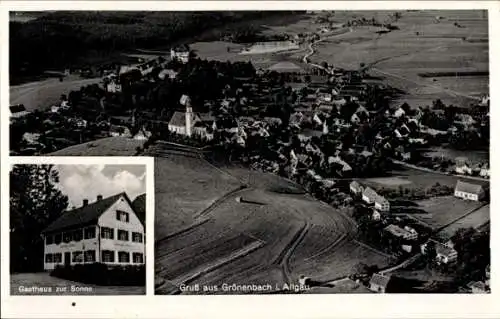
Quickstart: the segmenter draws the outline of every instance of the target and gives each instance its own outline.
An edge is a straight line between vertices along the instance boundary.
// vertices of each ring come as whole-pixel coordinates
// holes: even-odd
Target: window
[[[63,240],[66,244],[67,243],[71,242],[72,238],[72,233],[70,232],[64,232],[63,235]]]
[[[87,239],[91,239],[96,237],[96,232],[95,227],[87,227],[89,228],[85,228],[84,233],[84,238]]]
[[[102,253],[102,257],[101,255],[102,262],[107,263],[113,263],[115,260],[115,256],[114,251],[107,250],[103,250]]]
[[[143,239],[142,233],[137,232],[133,232],[132,235],[132,241],[135,242],[141,243],[143,242],[142,238]]]
[[[45,262],[48,263],[52,263],[53,261],[53,254],[46,254],[45,257]]]
[[[75,241],[81,241],[83,237],[83,231],[84,230],[81,229],[73,231],[72,235],[72,239]]]
[[[130,256],[128,252],[126,252],[120,251],[119,253],[118,251],[119,262],[122,263],[129,263],[130,261]]]
[[[83,252],[81,251],[76,251],[72,253],[72,262],[79,263],[83,262]]]
[[[85,262],[95,262],[96,260],[96,255],[95,250],[88,250],[90,251],[85,251],[84,254]]]
[[[54,263],[62,263],[62,253],[55,253],[53,258]]]
[[[54,240],[54,236],[50,235],[46,236],[46,245],[48,245],[53,244]]]
[[[54,235],[54,240],[55,244],[60,244],[62,240],[62,234],[59,233],[59,234]]]
[[[133,253],[133,263],[138,263],[142,264],[144,262],[143,258],[143,254],[141,253]]]
[[[114,239],[114,229],[112,228],[102,227],[101,230],[101,238],[108,239]]]
[[[129,240],[129,235],[128,231],[124,230],[120,230],[119,228],[118,233],[118,240],[127,241]]]
[[[119,221],[125,222],[129,222],[129,213],[123,211],[117,210],[116,213],[116,219]]]

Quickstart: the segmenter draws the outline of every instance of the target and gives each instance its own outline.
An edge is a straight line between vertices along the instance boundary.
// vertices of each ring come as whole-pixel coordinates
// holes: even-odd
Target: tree
[[[429,241],[425,247],[425,248],[424,252],[428,262],[430,264],[434,261],[437,255],[436,250],[436,243],[433,241]]]
[[[55,186],[59,181],[59,174],[53,165],[15,165],[10,174],[10,251],[11,271],[35,271],[40,270],[43,263],[43,241],[40,235],[45,227],[59,217],[68,206],[68,198]]]
[[[354,267],[354,273],[357,274],[367,274],[369,271],[369,267],[368,265],[364,263],[358,262]]]

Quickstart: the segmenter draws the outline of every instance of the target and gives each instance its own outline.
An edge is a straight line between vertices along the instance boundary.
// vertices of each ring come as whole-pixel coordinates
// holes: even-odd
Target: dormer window
[[[116,218],[118,221],[125,222],[129,223],[129,213],[123,211],[117,210],[116,213]]]

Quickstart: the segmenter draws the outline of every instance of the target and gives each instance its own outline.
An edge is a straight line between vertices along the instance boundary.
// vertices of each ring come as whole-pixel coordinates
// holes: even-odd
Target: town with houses
[[[61,92],[60,101],[42,111],[27,112],[24,105],[11,105],[10,155],[63,155],[65,148],[81,144],[88,148],[97,147],[99,140],[114,138],[113,142],[126,141],[131,149],[129,155],[148,155],[148,147],[161,140],[172,145],[212,151],[225,161],[242,163],[251,169],[278,175],[300,184],[314,197],[335,207],[351,207],[359,232],[359,240],[369,246],[397,257],[400,267],[412,267],[413,263],[430,265],[433,274],[450,274],[459,269],[462,276],[459,291],[464,292],[489,293],[489,261],[474,259],[473,265],[466,265],[471,251],[481,244],[485,233],[489,234],[489,222],[475,229],[458,230],[454,235],[444,231],[448,225],[434,227],[413,216],[412,201],[428,201],[445,197],[454,205],[442,209],[454,210],[463,203],[477,209],[489,206],[490,162],[463,157],[451,158],[427,155],[426,150],[433,147],[470,147],[489,144],[489,98],[487,92],[475,105],[462,106],[446,105],[438,99],[431,105],[414,106],[406,103],[394,106],[390,100],[399,92],[386,84],[376,81],[368,66],[362,65],[355,69],[343,69],[327,63],[314,64],[305,56],[302,61],[282,61],[265,68],[256,68],[249,62],[224,62],[199,59],[187,44],[170,48],[170,53],[132,65],[109,65],[91,73],[101,81],[70,92]],[[374,292],[390,292],[391,281],[402,292],[409,292],[390,275],[391,269],[377,270],[366,267],[349,278]],[[397,177],[405,169],[437,177],[431,188],[375,187],[372,179]],[[284,47],[304,45],[317,41],[333,30],[326,27],[316,33],[291,35],[283,43]],[[88,70],[66,70],[72,74],[87,74]],[[281,45],[278,41],[263,46],[262,50]],[[346,26],[350,27],[370,21],[355,21]],[[114,155],[103,150],[101,155]],[[449,181],[442,184],[441,177]]]

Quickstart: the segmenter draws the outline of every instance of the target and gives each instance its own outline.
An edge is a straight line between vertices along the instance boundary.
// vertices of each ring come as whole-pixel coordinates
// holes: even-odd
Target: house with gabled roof
[[[363,187],[360,183],[356,181],[352,181],[350,184],[350,190],[354,195],[358,195],[362,193],[363,191]]]
[[[484,198],[485,194],[485,192],[482,186],[483,185],[475,184],[471,183],[459,180],[458,180],[455,187],[454,196],[466,200],[479,201]]]
[[[44,240],[44,270],[51,270],[58,265],[71,265],[91,263],[102,263],[112,266],[139,265],[144,264],[145,248],[145,214],[139,215],[126,193],[124,192],[105,198],[99,195],[94,203],[89,203],[88,199],[83,200],[82,206],[65,212],[41,232]]]
[[[370,282],[369,283],[369,289],[374,292],[382,293],[386,293],[387,287],[391,278],[390,276],[386,276],[382,274],[374,274],[371,278]]]
[[[366,187],[363,192],[362,196],[362,200],[366,202],[368,204],[373,204],[378,195],[371,187]]]

